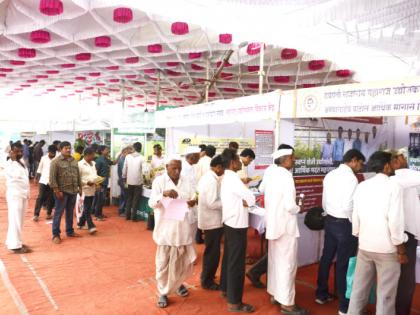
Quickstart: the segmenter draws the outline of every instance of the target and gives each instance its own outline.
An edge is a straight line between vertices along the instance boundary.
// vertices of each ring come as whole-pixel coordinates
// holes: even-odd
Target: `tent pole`
[[[260,62],[258,74],[259,74],[259,93],[260,95],[263,94],[263,90],[264,74],[264,58],[265,50],[264,43],[260,43]]]
[[[205,96],[205,100],[206,104],[208,102],[209,88],[209,83],[210,77],[209,73],[210,69],[210,62],[209,58],[207,58],[206,73],[206,85]]]
[[[160,71],[158,71],[157,83],[157,87],[156,102],[156,110],[160,109],[159,108],[160,96],[161,87],[160,82]]]

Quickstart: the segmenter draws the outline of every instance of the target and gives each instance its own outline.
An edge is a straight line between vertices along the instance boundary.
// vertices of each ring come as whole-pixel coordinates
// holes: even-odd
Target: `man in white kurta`
[[[297,214],[302,210],[296,203],[296,193],[294,181],[291,171],[294,165],[295,159],[292,149],[281,149],[272,154],[278,169],[272,169],[265,184],[265,196],[266,218],[267,222],[266,227],[266,237],[269,241],[268,252],[268,273],[267,290],[269,294],[273,296],[276,301],[281,304],[283,314],[291,314],[296,315],[307,314],[307,312],[295,305],[295,280],[297,269],[297,238],[300,236],[297,221]]]
[[[156,258],[156,273],[157,287],[160,297],[157,305],[162,308],[168,306],[168,295],[174,292],[181,296],[188,296],[188,291],[182,284],[186,278],[192,274],[193,268],[193,263],[196,258],[196,253],[193,244],[191,221],[195,215],[192,209],[196,204],[196,200],[194,200],[195,192],[189,180],[181,175],[181,161],[179,157],[169,158],[166,166],[167,172],[161,176],[157,177],[153,182],[151,196],[149,200],[149,206],[154,209],[155,221],[155,226],[153,234],[153,239],[157,245]],[[188,205],[190,210],[182,221],[170,219],[164,217],[165,209],[162,203],[163,198],[182,199],[187,200]]]
[[[27,208],[30,190],[29,183],[29,176],[28,171],[22,159],[23,153],[23,146],[19,143],[15,143],[11,145],[10,158],[6,163],[5,169],[6,183],[6,197],[8,208],[8,229],[6,243],[7,248],[17,253],[25,253],[30,252],[29,248],[23,245],[22,238],[22,231],[24,218],[24,214]]]

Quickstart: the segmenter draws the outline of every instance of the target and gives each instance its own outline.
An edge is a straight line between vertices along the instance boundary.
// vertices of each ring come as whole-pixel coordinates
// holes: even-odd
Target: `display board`
[[[112,134],[112,140],[111,155],[114,160],[122,150],[123,148],[136,142],[140,142],[143,146],[142,151],[144,151],[144,145],[146,140],[145,138],[145,134],[141,133],[135,134],[137,133],[124,133],[120,131],[118,130],[120,129],[113,129]]]
[[[229,142],[234,141],[239,144],[239,153],[242,149],[249,148],[254,149],[255,144],[253,139],[233,138],[225,138],[207,137],[203,137],[197,136],[199,137],[183,138],[179,140],[179,149],[178,154],[184,154],[188,146],[197,146],[201,144],[212,145],[216,147],[216,153],[220,153],[226,148],[228,148]]]
[[[274,130],[255,130],[255,150],[256,158],[254,162],[255,169],[266,169],[273,161],[272,155],[274,151]]]

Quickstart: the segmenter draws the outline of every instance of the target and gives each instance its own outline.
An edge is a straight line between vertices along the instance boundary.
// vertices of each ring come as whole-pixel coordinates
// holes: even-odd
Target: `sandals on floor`
[[[161,297],[160,295],[157,303],[157,306],[160,308],[165,308],[167,307],[169,303],[168,298],[166,295],[162,295]]]
[[[228,311],[231,312],[248,313],[253,313],[255,310],[255,308],[251,305],[243,303],[241,303],[236,306],[232,306],[228,308]]]
[[[189,295],[189,293],[187,289],[184,285],[182,285],[177,289],[176,293],[178,296],[185,297]]]
[[[293,309],[291,310],[287,310],[282,307],[281,310],[281,314],[288,315],[309,315],[309,312],[304,309],[299,307],[295,305]]]

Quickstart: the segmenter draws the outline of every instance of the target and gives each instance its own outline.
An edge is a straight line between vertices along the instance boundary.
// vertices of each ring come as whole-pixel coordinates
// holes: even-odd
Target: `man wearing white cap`
[[[395,176],[390,177],[403,188],[403,202],[404,206],[405,232],[408,236],[408,240],[405,244],[405,249],[408,259],[408,264],[401,264],[401,273],[399,281],[396,302],[396,315],[410,315],[412,301],[416,285],[416,254],[417,242],[420,238],[420,205],[417,188],[420,188],[420,172],[409,169],[407,160],[408,150],[404,148],[397,151],[393,152],[392,166],[395,171]]]
[[[190,183],[195,193],[197,186],[197,180],[196,176],[195,167],[200,159],[200,155],[201,149],[197,146],[189,146],[186,150],[184,159],[182,161],[182,168],[181,175],[191,182]],[[193,208],[192,219],[192,230],[191,230],[193,237],[197,239],[201,238],[201,232],[199,237],[197,237],[198,221],[196,208]]]
[[[166,168],[167,172],[161,176],[155,178],[153,182],[151,196],[149,200],[149,206],[154,209],[155,219],[155,226],[153,234],[153,239],[157,245],[156,256],[156,272],[157,288],[160,296],[157,304],[159,308],[164,308],[168,306],[168,295],[174,292],[180,296],[184,297],[188,295],[188,291],[182,283],[193,272],[193,263],[196,258],[196,253],[193,244],[191,219],[193,214],[191,209],[196,205],[195,192],[188,178],[185,177],[181,174],[182,164],[180,156],[170,156],[166,162]],[[163,203],[168,200],[166,198],[186,200],[189,210],[182,221],[165,217],[165,210]]]
[[[302,211],[301,207],[303,200],[299,200],[299,206],[296,202],[296,192],[293,177],[291,172],[295,163],[294,149],[280,149],[273,154],[274,162],[277,166],[266,180],[265,187],[266,227],[266,237],[269,241],[268,250],[268,271],[267,290],[281,306],[281,310],[282,314],[291,315],[307,315],[307,311],[295,305],[295,280],[297,269],[297,248],[298,244],[297,239],[300,236],[297,221],[297,214]]]

